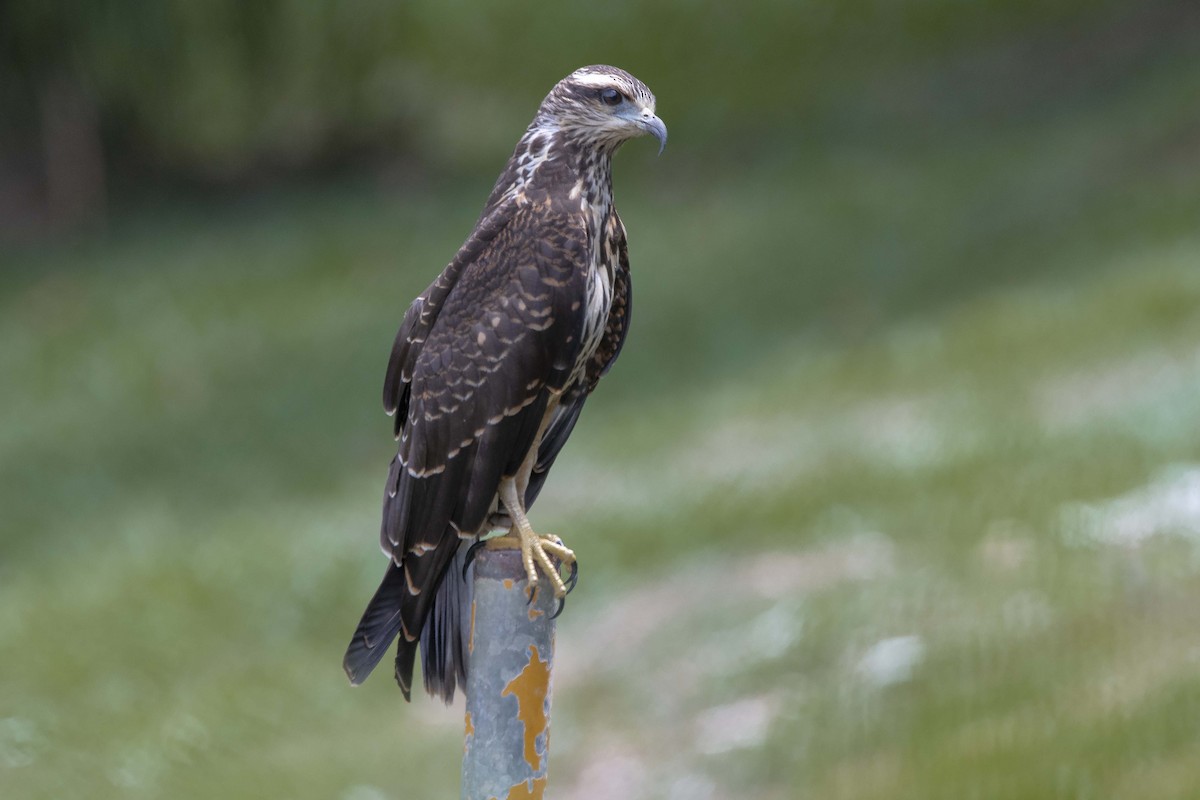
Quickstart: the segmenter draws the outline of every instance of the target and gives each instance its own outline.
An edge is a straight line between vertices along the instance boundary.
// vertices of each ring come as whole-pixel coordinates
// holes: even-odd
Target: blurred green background
[[[463,715],[423,696],[406,706],[386,671],[352,691],[339,668],[343,648],[384,567],[375,545],[381,486],[393,446],[378,400],[386,354],[405,307],[453,255],[540,97],[563,75],[588,62],[622,65],[651,85],[672,138],[664,156],[636,141],[616,159],[616,195],[630,235],[636,300],[629,346],[590,404],[533,514],[536,525],[563,536],[582,558],[581,582],[559,624],[551,798],[1190,798],[1200,781],[1200,10],[1193,1],[837,0],[741,4],[464,2],[15,2],[0,7],[0,798],[442,798],[456,795]]]

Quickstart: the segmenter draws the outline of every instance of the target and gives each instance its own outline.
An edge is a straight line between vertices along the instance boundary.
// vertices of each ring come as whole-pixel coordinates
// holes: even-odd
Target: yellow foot
[[[522,553],[522,560],[530,587],[535,587],[539,584],[538,568],[550,579],[556,597],[562,599],[574,585],[574,581],[577,570],[575,554],[556,537],[538,535],[525,526],[514,526],[514,530],[506,535],[486,540],[486,546],[495,549],[520,549]],[[572,570],[568,581],[564,582],[558,568],[551,559],[551,555],[562,564],[569,566]]]
[[[557,568],[550,560],[550,555],[557,557],[561,563],[570,566],[571,572],[568,580],[573,589],[577,571],[575,554],[556,537],[542,537],[535,533],[526,515],[522,500],[523,490],[519,491],[514,478],[503,478],[499,490],[499,498],[512,522],[511,531],[504,538],[517,537],[522,554],[522,560],[531,587],[536,587],[539,581],[537,573],[539,567],[551,581],[555,596],[561,600],[569,591]]]

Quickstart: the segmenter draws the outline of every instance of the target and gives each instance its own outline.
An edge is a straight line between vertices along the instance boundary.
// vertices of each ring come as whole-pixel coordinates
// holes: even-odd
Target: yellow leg
[[[523,509],[514,479],[503,479],[500,488],[500,498],[512,522],[512,528],[507,536],[489,542],[495,542],[495,546],[507,546],[501,543],[510,537],[516,538],[522,553],[522,559],[530,586],[538,586],[538,567],[551,580],[556,598],[563,598],[567,593],[567,588],[558,570],[550,559],[550,555],[557,557],[563,564],[570,565],[576,561],[575,554],[556,537],[543,537],[535,533]]]

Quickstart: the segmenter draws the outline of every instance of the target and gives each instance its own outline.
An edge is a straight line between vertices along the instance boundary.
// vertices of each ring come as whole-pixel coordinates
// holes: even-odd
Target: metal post
[[[473,601],[470,609],[464,750],[461,800],[539,800],[543,797],[548,773],[551,678],[554,649],[555,621],[551,618],[558,604],[546,580],[541,581],[532,602],[519,550],[482,547],[474,561]]]

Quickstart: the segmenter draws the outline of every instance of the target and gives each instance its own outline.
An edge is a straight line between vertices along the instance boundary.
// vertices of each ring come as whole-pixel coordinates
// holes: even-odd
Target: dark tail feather
[[[469,628],[466,622],[470,617],[471,593],[473,567],[468,567],[464,578],[464,568],[471,541],[461,543],[440,584],[420,637],[424,685],[427,692],[449,704],[453,701],[456,685],[465,688],[466,683]],[[412,662],[410,657],[407,670],[408,681],[411,685]]]
[[[470,543],[465,541],[452,559],[439,585],[420,637],[424,683],[428,692],[450,704],[459,685],[465,688],[468,628],[465,622],[469,615],[471,570],[463,577],[465,559]],[[358,686],[372,673],[402,629],[401,618],[402,605],[409,596],[402,569],[390,563],[383,580],[363,615],[344,656],[343,667],[351,683]],[[395,677],[406,700],[410,700],[417,644],[399,636],[395,666]]]
[[[411,692],[417,643],[407,641],[403,636],[398,641],[395,665],[395,678],[406,701],[411,701]]]
[[[401,630],[401,606],[406,590],[402,569],[390,563],[383,580],[364,613],[344,656],[343,667],[352,685],[359,685],[372,671],[387,651],[391,642]],[[397,667],[397,678],[400,682],[400,662],[407,649],[408,683],[401,682],[405,698],[409,699],[413,657],[415,653],[415,643],[406,642],[401,638]]]

